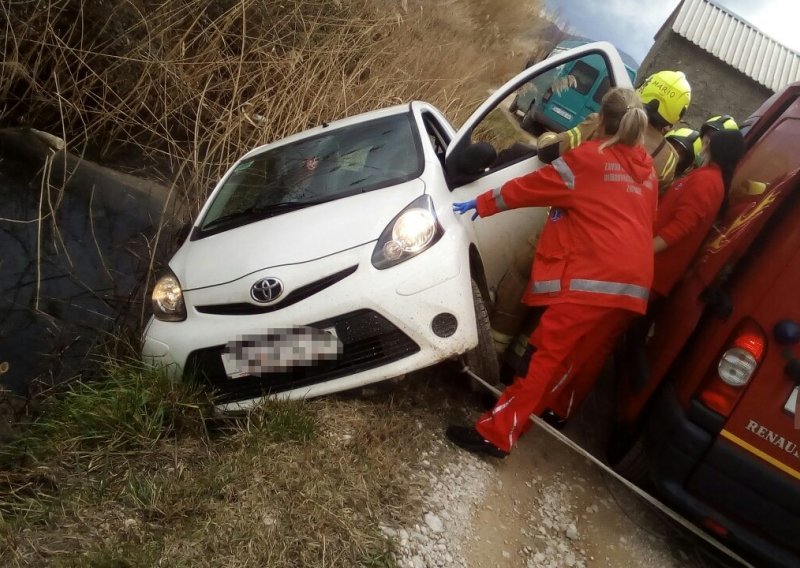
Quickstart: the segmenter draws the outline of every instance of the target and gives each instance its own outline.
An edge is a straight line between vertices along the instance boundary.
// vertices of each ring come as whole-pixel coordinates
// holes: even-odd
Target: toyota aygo
[[[529,136],[510,121],[506,103],[533,78],[592,54],[601,57],[607,68],[610,86],[631,87],[628,72],[614,47],[602,41],[563,52],[525,70],[493,93],[457,132],[439,111],[427,102],[414,102],[328,123],[252,150],[232,165],[210,195],[186,239],[155,286],[152,295],[153,315],[144,331],[143,354],[145,361],[171,368],[177,376],[198,377],[212,385],[221,409],[247,408],[264,396],[309,397],[345,390],[391,378],[466,354],[468,364],[487,380],[494,381],[499,373],[488,321],[491,297],[516,248],[544,222],[545,210],[537,208],[518,210],[476,223],[452,213],[452,202],[464,201],[542,166]]]

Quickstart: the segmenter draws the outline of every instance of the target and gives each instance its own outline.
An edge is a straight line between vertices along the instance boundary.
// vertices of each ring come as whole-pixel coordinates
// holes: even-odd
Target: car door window
[[[559,131],[565,129],[534,104],[529,113],[519,110],[519,100],[527,94],[533,84],[537,86],[537,90],[545,93],[543,100],[567,90],[586,96],[587,102],[592,100],[592,88],[602,74],[606,77],[596,91],[600,99],[607,89],[618,84],[625,87],[632,87],[628,74],[618,53],[608,44],[588,44],[587,49],[579,48],[571,58],[565,53],[539,63],[535,67],[521,73],[500,88],[498,92],[473,115],[456,135],[448,150],[447,163],[450,170],[463,170],[459,172],[448,171],[452,186],[462,184],[466,180],[475,179],[536,155],[537,137],[530,132]],[[463,172],[465,151],[478,143],[487,143],[493,147],[497,157],[487,165],[483,164],[471,171]],[[576,122],[582,121],[586,116],[578,116]],[[550,86],[540,84],[543,80],[548,81]],[[587,105],[581,104],[578,111]]]

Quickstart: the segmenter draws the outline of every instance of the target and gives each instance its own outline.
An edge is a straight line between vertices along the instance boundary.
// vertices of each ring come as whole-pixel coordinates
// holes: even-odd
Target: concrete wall
[[[661,70],[678,70],[684,72],[692,87],[692,102],[683,120],[689,126],[696,129],[710,116],[728,114],[734,117],[738,122],[742,122],[768,98],[773,92],[672,31],[662,28],[653,47],[642,63],[638,72],[638,81],[642,82],[648,75]]]

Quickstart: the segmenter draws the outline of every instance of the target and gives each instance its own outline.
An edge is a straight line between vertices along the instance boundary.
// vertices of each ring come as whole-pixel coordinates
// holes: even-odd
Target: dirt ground
[[[465,565],[471,568],[651,567],[658,568],[684,567],[717,568],[738,566],[735,562],[668,518],[593,463],[535,425],[519,442],[510,456],[502,460],[485,458],[492,470],[485,499],[474,507],[470,535],[461,547]],[[611,378],[607,374],[564,431],[567,436],[598,457],[603,456],[607,427]],[[462,422],[465,417],[481,412],[473,399],[450,388],[444,396],[443,406],[452,410],[446,420]]]
[[[482,507],[477,508],[473,523],[475,534],[465,550],[466,565],[476,568],[535,566],[638,567],[724,566],[720,560],[707,557],[697,539],[662,517],[615,480],[605,475],[595,466],[544,432],[534,429],[520,443],[511,456],[496,465],[495,487],[489,493]]]

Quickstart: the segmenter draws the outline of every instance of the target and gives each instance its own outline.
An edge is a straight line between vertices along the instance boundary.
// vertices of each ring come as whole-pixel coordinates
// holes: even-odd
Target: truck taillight
[[[711,373],[702,386],[698,394],[698,398],[704,405],[723,416],[728,416],[738,401],[745,387],[755,373],[764,356],[766,345],[766,335],[757,323],[748,319],[743,321],[734,333],[726,349],[722,354],[718,362],[716,372]]]

